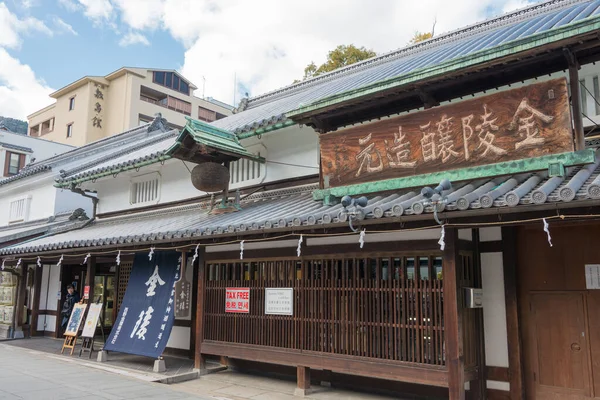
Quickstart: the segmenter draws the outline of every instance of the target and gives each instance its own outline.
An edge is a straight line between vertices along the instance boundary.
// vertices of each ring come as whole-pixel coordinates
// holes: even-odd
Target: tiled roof
[[[113,136],[107,137],[61,154],[26,166],[17,174],[0,181],[0,186],[44,171],[53,170],[63,178],[83,171],[103,162],[138,150],[157,140],[157,136],[167,135],[163,120],[155,119],[152,123],[148,123]],[[175,137],[177,131],[171,131],[171,137]]]
[[[312,192],[317,185],[307,185],[298,187],[253,194],[242,201],[242,211],[226,214],[207,214],[208,203],[199,204],[95,220],[83,229],[42,238],[0,250],[0,254],[33,253],[54,250],[101,246],[122,246],[158,240],[192,240],[199,237],[233,234],[251,231],[266,231],[277,228],[293,228],[334,224],[347,221],[341,205],[327,206],[312,199]],[[447,203],[443,209],[439,209],[443,218],[452,218],[452,213],[461,210],[472,210],[475,216],[482,209],[505,209],[522,207],[530,210],[536,206],[551,205],[576,207],[586,200],[600,201],[600,151],[597,151],[595,164],[570,168],[564,177],[548,177],[546,171],[456,183],[452,189],[443,193],[447,198]],[[374,220],[411,215],[432,219],[432,206],[424,206],[424,199],[418,188],[370,197],[366,207],[358,209],[357,218],[361,220]]]
[[[51,217],[27,222],[8,225],[0,228],[0,247],[4,243],[36,235],[48,234],[53,232],[57,233],[80,226],[89,220],[82,211],[81,209],[74,211],[64,212]]]
[[[433,38],[429,40],[351,65],[287,87],[247,100],[241,112],[214,122],[214,126],[229,130],[238,134],[285,122],[287,113],[298,108],[328,97],[423,70],[453,60],[461,59],[480,52],[493,49],[532,36],[545,33],[557,28],[576,23],[588,18],[600,18],[600,0],[551,0],[494,18],[445,34]]]
[[[61,186],[66,186],[73,182],[82,181],[102,176],[121,172],[132,168],[140,163],[147,162],[149,163],[158,161],[169,157],[165,155],[166,151],[173,145],[178,134],[178,130],[173,130],[166,132],[160,132],[142,142],[138,142],[131,146],[124,148],[117,152],[106,154],[104,158],[96,159],[77,168],[69,171],[56,181]]]
[[[33,151],[31,148],[17,145],[12,144],[3,142],[0,142],[0,147],[3,147],[9,149],[25,152],[33,153]]]

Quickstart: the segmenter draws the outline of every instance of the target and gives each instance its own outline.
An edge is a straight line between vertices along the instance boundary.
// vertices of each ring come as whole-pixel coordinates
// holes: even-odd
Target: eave
[[[297,123],[310,125],[322,132],[331,131],[343,126],[422,107],[431,107],[453,99],[563,70],[569,67],[563,49],[568,48],[577,58],[580,65],[600,59],[600,44],[598,31],[600,27],[600,16],[594,16],[561,27],[513,41],[429,67],[417,70],[356,89],[334,95],[288,112],[286,116]]]

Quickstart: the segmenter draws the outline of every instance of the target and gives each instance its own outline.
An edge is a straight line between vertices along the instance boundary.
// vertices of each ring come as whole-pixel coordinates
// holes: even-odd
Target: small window
[[[71,138],[72,136],[73,125],[72,123],[67,125],[67,131],[66,136],[67,138]]]
[[[132,178],[130,185],[130,204],[135,205],[155,204],[158,203],[160,196],[160,174],[156,173],[151,173]]]
[[[170,73],[166,73],[166,77],[165,86],[170,87],[172,86],[173,74],[173,73],[168,72]]]
[[[231,162],[229,170],[230,174],[230,187],[234,188],[259,183],[263,180],[266,174],[266,165],[262,163],[248,159],[240,159],[237,161]],[[261,145],[256,145],[248,148],[248,152],[266,159],[266,148]]]
[[[175,90],[179,91],[180,78],[176,75],[174,73],[173,79],[173,83],[172,88]]]
[[[164,85],[165,79],[165,72],[161,71],[155,71],[154,73],[153,80],[154,82],[159,84]]]
[[[188,95],[189,95],[189,84],[182,80],[180,82],[180,87],[179,91]]]
[[[9,223],[20,222],[26,221],[28,217],[29,209],[30,202],[31,198],[30,196],[25,196],[27,197],[20,198],[10,202],[9,209]]]
[[[74,110],[75,104],[75,97],[71,97],[69,100],[69,111]]]
[[[4,154],[6,154],[4,173],[5,176],[10,176],[18,174],[21,169],[25,166],[26,155],[24,154],[13,153],[8,151]]]

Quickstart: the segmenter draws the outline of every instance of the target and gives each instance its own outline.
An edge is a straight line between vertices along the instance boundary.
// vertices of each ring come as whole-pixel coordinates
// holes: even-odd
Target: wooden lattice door
[[[118,269],[118,279],[117,300],[116,315],[120,310],[120,309],[127,287],[133,265],[133,261],[129,261],[125,262],[121,262],[121,263]]]

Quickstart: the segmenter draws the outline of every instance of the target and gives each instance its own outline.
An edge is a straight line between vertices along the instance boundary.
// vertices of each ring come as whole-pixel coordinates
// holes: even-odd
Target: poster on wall
[[[293,315],[293,288],[265,288],[265,314],[270,315]]]
[[[600,264],[586,264],[585,267],[586,285],[586,289],[600,289]]]
[[[104,348],[106,350],[157,358],[163,353],[169,338],[174,320],[174,313],[175,282],[181,270],[181,257],[179,252],[155,252],[150,261],[147,253],[140,253],[136,254],[124,298],[116,320]]]
[[[86,319],[83,330],[82,337],[88,337],[93,338],[95,334],[96,329],[102,308],[102,303],[94,303],[90,305],[90,307]]]
[[[226,288],[226,294],[225,313],[249,313],[250,288]]]
[[[64,334],[66,336],[77,336],[78,331],[84,316],[87,304],[82,304],[78,303],[74,305],[74,306],[65,331]]]

